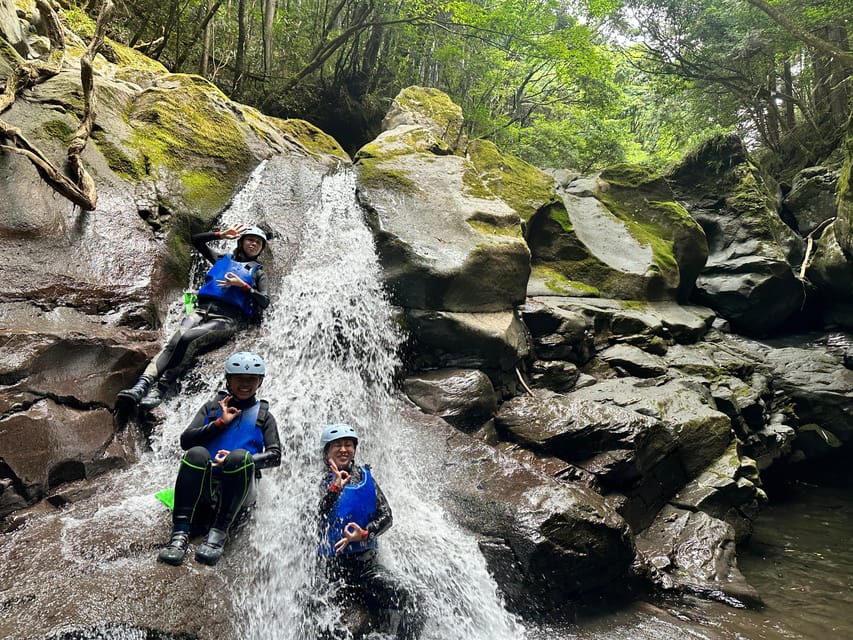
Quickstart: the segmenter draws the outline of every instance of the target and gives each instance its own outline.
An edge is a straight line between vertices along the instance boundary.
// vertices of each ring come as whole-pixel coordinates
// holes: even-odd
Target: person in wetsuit
[[[267,237],[263,229],[236,224],[223,231],[208,232],[192,235],[192,244],[211,265],[198,292],[195,310],[184,318],[178,330],[160,352],[149,364],[133,387],[119,391],[116,402],[130,403],[146,410],[153,409],[161,403],[166,392],[196,355],[223,344],[249,322],[259,321],[261,311],[269,306],[268,280],[257,258],[266,245]],[[207,243],[224,238],[237,240],[237,246],[232,253],[221,254],[212,250]]]
[[[321,434],[324,462],[327,468],[323,483],[323,494],[319,508],[320,520],[320,537],[319,554],[327,574],[331,580],[341,579],[361,597],[373,615],[381,617],[380,629],[402,640],[412,640],[418,638],[422,625],[422,620],[410,593],[377,559],[378,537],[390,528],[393,522],[392,511],[369,466],[356,464],[354,460],[358,439],[357,432],[350,425],[334,424],[326,427]]]
[[[158,560],[173,565],[181,564],[187,551],[190,537],[207,532],[205,541],[196,549],[195,560],[213,566],[220,560],[230,527],[255,504],[260,469],[280,466],[281,448],[276,419],[268,412],[268,402],[255,398],[266,372],[265,363],[259,355],[249,352],[239,352],[230,356],[225,363],[227,393],[223,391],[202,406],[180,438],[181,448],[186,452],[182,458],[175,484],[172,533],[169,542],[159,553]]]

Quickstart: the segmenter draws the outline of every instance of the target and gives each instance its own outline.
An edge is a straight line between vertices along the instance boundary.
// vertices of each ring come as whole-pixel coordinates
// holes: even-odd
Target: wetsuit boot
[[[165,384],[159,383],[152,386],[145,396],[138,403],[139,408],[145,410],[149,411],[157,407],[162,403],[166,391]]]
[[[195,555],[196,562],[212,566],[218,563],[222,555],[227,538],[227,532],[216,528],[211,528],[207,535],[204,543],[197,548]]]
[[[117,400],[122,400],[137,405],[147,392],[153,381],[153,377],[146,375],[142,375],[134,385],[133,387],[119,391],[117,394]]]
[[[171,565],[177,566],[181,564],[188,548],[189,536],[189,532],[176,530],[172,533],[170,541],[167,544],[158,554],[158,560]]]

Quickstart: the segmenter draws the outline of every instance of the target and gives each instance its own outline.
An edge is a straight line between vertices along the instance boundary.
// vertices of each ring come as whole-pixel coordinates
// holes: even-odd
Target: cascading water
[[[316,511],[321,493],[322,468],[319,435],[324,424],[348,422],[361,434],[356,460],[369,463],[394,512],[394,527],[381,538],[380,557],[416,595],[426,620],[423,639],[518,639],[525,629],[504,609],[475,541],[445,518],[435,499],[435,486],[418,472],[424,468],[420,435],[400,417],[400,406],[391,384],[399,364],[396,353],[400,337],[392,318],[392,309],[383,291],[372,239],[355,198],[355,177],[348,169],[325,177],[314,209],[306,213],[300,249],[288,273],[274,285],[274,303],[255,337],[239,336],[236,348],[255,350],[265,358],[269,372],[259,394],[270,401],[270,410],[278,421],[283,450],[281,468],[265,471],[253,521],[226,552],[226,563],[241,567],[233,591],[246,639],[317,638],[323,629],[346,634],[336,586],[326,582],[316,563]],[[194,411],[212,391],[211,379],[201,391],[179,397],[166,405],[170,423],[164,427],[158,458],[170,461],[170,474],[174,474],[174,442]],[[257,182],[252,180],[222,221],[223,225],[247,220]]]

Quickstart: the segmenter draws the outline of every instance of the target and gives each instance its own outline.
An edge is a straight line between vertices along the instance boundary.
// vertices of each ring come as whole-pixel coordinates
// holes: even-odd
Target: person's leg
[[[255,466],[251,454],[242,448],[230,452],[222,464],[222,474],[220,480],[218,509],[211,528],[204,543],[196,550],[196,561],[211,565],[216,564],[221,557],[228,535],[228,531],[241,509],[254,503],[256,496]]]
[[[383,618],[383,631],[392,635],[399,640],[417,640],[423,626],[423,617],[415,599],[402,583],[376,561],[367,564],[360,577],[363,592],[369,609]]]
[[[183,318],[180,327],[172,336],[168,342],[161,350],[149,363],[136,383],[130,388],[122,390],[117,394],[118,398],[138,404],[155,388],[155,384],[162,373],[166,370],[173,359],[182,337],[187,331],[203,322],[203,318],[198,312]]]
[[[181,563],[187,550],[191,527],[200,525],[211,509],[213,500],[212,467],[208,450],[203,447],[194,447],[186,452],[182,458],[175,484],[174,506],[172,515],[173,527],[170,540],[160,552],[158,559],[169,564],[177,565]]]
[[[153,409],[161,403],[168,388],[187,367],[196,355],[225,343],[233,336],[237,329],[237,320],[220,317],[210,317],[203,319],[197,313],[184,319],[180,328],[158,357],[154,359],[143,375],[152,375],[157,382],[139,403],[140,407],[147,410]]]

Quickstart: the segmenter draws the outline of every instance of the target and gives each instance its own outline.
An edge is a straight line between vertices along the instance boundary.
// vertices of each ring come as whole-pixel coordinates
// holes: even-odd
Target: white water
[[[399,363],[395,352],[401,337],[392,320],[392,311],[382,287],[372,238],[356,202],[354,177],[348,169],[325,178],[314,209],[305,213],[300,250],[289,273],[275,287],[274,304],[255,337],[239,336],[234,350],[254,349],[266,359],[268,373],[260,395],[270,401],[271,412],[277,418],[283,447],[282,466],[265,472],[254,520],[227,551],[222,565],[243,566],[233,590],[246,638],[255,640],[314,639],[322,629],[344,632],[335,585],[329,585],[317,570],[315,529],[322,468],[318,438],[323,426],[334,421],[352,424],[361,436],[356,460],[369,463],[394,512],[394,527],[380,539],[382,561],[416,592],[426,619],[422,640],[514,640],[525,635],[522,626],[505,611],[474,539],[450,522],[432,498],[437,493],[430,480],[417,473],[423,466],[421,441],[425,436],[403,422],[391,382]],[[198,393],[185,394],[163,406],[169,418],[155,452],[164,478],[174,474],[177,436],[220,379],[211,371]],[[253,197],[258,190],[257,172],[221,224],[252,220]]]

